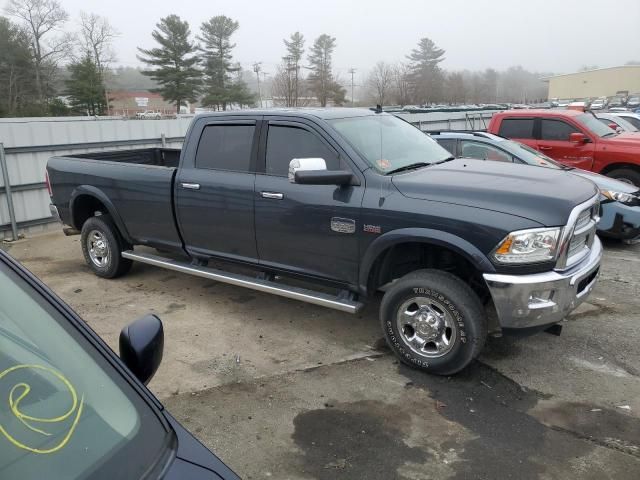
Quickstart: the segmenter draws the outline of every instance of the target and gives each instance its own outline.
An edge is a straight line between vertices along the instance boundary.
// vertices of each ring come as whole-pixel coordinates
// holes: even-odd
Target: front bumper
[[[491,293],[501,327],[507,329],[520,329],[543,326],[559,322],[587,298],[597,282],[602,254],[602,245],[596,235],[588,257],[570,269],[562,272],[555,271],[528,275],[515,275],[487,274],[483,275]]]

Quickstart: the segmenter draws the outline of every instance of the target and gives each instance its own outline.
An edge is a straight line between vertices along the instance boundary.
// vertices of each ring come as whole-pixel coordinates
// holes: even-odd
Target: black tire
[[[404,364],[440,375],[452,375],[463,369],[477,357],[483,348],[487,335],[487,321],[485,311],[478,297],[468,285],[454,275],[438,270],[421,270],[408,274],[392,284],[384,296],[380,308],[380,317],[386,340],[392,350]],[[410,303],[415,298],[422,298],[429,307],[421,306],[418,314],[427,314],[412,319],[423,318],[417,328],[428,329],[427,337],[436,331],[444,333],[437,338],[441,340],[448,335],[449,343],[445,351],[439,352],[435,342],[424,343],[424,348],[432,344],[436,352],[418,353],[408,340],[413,328],[408,325],[401,327],[398,320],[400,308],[408,304],[418,306]],[[437,322],[437,328],[424,325],[429,322]],[[420,338],[421,332],[413,330],[414,338]],[[428,311],[435,312],[437,316],[429,316]]]
[[[108,278],[116,278],[128,272],[132,265],[132,261],[121,257],[122,251],[130,249],[132,247],[125,242],[113,221],[109,215],[102,215],[89,218],[83,225],[81,232],[81,242],[82,250],[85,260],[94,273],[99,277]],[[95,253],[92,254],[90,245],[96,245],[96,240],[103,242],[107,250],[100,248],[98,250],[106,254],[101,257],[97,257]]]
[[[627,168],[619,168],[621,169],[616,169],[609,172],[606,175],[612,178],[632,184],[640,188],[640,172],[633,169]]]

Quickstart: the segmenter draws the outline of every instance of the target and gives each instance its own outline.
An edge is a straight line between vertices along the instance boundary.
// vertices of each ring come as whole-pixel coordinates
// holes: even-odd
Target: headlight
[[[493,257],[497,262],[505,264],[523,264],[540,262],[554,260],[556,257],[561,230],[560,226],[553,228],[541,228],[518,231],[510,233],[496,248],[493,253]]]
[[[601,194],[611,200],[617,201],[626,204],[633,204],[638,203],[639,200],[637,196],[633,194],[613,191],[609,190],[601,190]]]

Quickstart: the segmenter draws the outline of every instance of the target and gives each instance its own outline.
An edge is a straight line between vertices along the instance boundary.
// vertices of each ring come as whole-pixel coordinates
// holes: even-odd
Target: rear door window
[[[205,127],[200,139],[196,155],[196,168],[244,172],[252,172],[251,159],[255,129],[255,125],[210,125]]]
[[[570,134],[579,132],[579,130],[567,123],[561,120],[542,119],[541,124],[541,140],[558,141],[569,141]]]
[[[534,118],[505,118],[500,124],[499,135],[509,138],[528,139],[534,139]]]

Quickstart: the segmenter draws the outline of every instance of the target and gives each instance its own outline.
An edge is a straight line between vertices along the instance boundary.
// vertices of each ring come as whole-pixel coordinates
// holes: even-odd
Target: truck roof
[[[511,110],[499,112],[494,115],[495,116],[525,117],[536,116],[547,117],[551,116],[566,117],[573,117],[581,115],[585,113],[584,111],[569,109],[519,109],[517,110]]]
[[[230,111],[212,112],[201,113],[196,116],[244,116],[267,115],[289,116],[302,117],[313,117],[327,120],[331,119],[366,116],[380,115],[369,109],[363,108],[329,107],[331,108],[313,108],[300,107],[296,108],[281,108],[259,109],[247,109]]]

